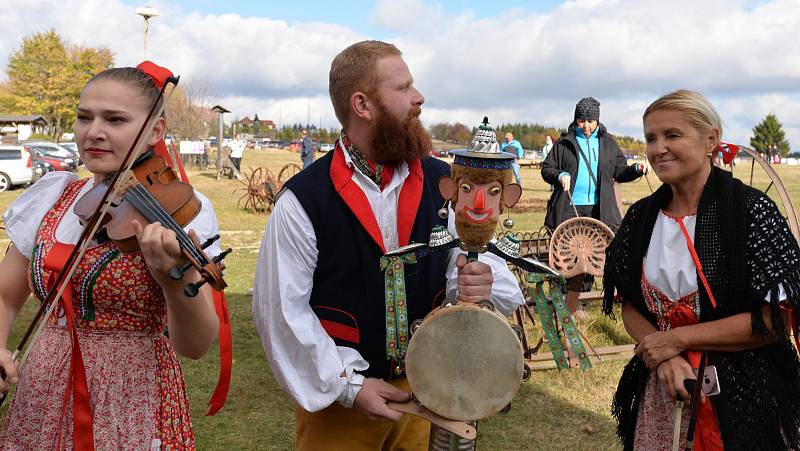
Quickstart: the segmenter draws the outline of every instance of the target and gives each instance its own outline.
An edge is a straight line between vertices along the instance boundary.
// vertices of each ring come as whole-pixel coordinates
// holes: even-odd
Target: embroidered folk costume
[[[652,195],[631,206],[614,240],[608,249],[604,281],[604,312],[611,314],[615,300],[632,304],[645,318],[662,331],[695,323],[715,320],[746,312],[751,312],[753,334],[770,335],[761,313],[762,306],[767,302],[771,313],[772,331],[780,340],[750,350],[733,352],[707,351],[708,364],[716,366],[721,394],[706,399],[698,408],[694,442],[696,449],[796,449],[800,444],[800,363],[786,331],[797,324],[783,324],[781,309],[794,309],[800,292],[800,251],[777,207],[764,193],[746,186],[721,169],[713,167],[702,194],[696,216],[670,217],[661,211],[670,201],[673,192],[666,183]],[[618,422],[618,433],[626,449],[671,449],[673,404],[664,400],[654,371],[649,371],[642,359],[637,356],[624,368],[613,404],[613,413]],[[685,440],[689,409],[685,409],[681,424],[681,448]],[[697,368],[700,352],[689,352],[686,358]]]
[[[151,274],[142,252],[122,253],[113,241],[100,237],[92,241],[69,282],[58,307],[48,318],[37,340],[32,343],[13,398],[0,430],[0,449],[196,449],[188,400],[179,360],[167,335],[167,305],[162,288]],[[30,260],[28,284],[34,297],[41,303],[45,300],[74,245],[84,229],[74,209],[76,202],[95,185],[93,178],[79,179],[74,173],[54,172],[47,175],[25,191],[4,213],[6,232],[16,249]],[[224,405],[230,380],[230,332],[224,295],[220,292],[214,294],[215,307],[220,318],[221,377],[211,401],[211,415]],[[218,234],[217,222],[211,202],[200,193],[194,192],[201,204],[200,212],[185,227],[186,232],[193,228],[201,241]],[[138,69],[151,77],[158,87],[171,72],[146,61]],[[161,140],[155,147],[155,153],[170,158]],[[216,241],[205,252],[212,257],[221,253]]]
[[[449,170],[445,164],[432,158],[401,163],[392,169],[383,166],[380,172],[388,182],[378,185],[374,168],[368,171],[354,162],[347,140],[338,140],[335,149],[289,181],[271,214],[260,253],[254,291],[254,317],[274,374],[279,383],[298,402],[295,446],[308,449],[322,445],[327,449],[372,449],[376,446],[427,448],[427,422],[407,414],[396,426],[382,421],[372,421],[351,407],[365,376],[382,378],[407,391],[407,382],[386,357],[387,330],[383,299],[385,279],[377,261],[384,252],[412,242],[426,241],[432,227],[448,224],[436,215],[436,209],[444,202],[436,188],[439,178]],[[413,273],[414,298],[408,300],[408,322],[423,317],[448,294],[454,297],[457,286],[456,252],[429,261],[427,268]],[[495,275],[491,298],[502,311],[509,312],[523,299],[515,281],[502,260],[490,257],[484,261],[491,266]]]

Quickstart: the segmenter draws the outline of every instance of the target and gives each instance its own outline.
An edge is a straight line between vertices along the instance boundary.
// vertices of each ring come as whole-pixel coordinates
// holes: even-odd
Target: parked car
[[[43,160],[38,159],[34,159],[33,164],[34,171],[32,183],[36,182],[39,179],[49,172],[56,171],[53,165]]]
[[[50,154],[62,157],[75,159],[75,156],[72,151],[53,142],[45,141],[28,141],[21,143],[28,146],[34,146],[43,150]]]
[[[77,164],[73,158],[60,156],[54,153],[49,153],[47,147],[44,148],[36,146],[25,146],[34,154],[36,159],[46,162],[52,165],[55,170],[60,171],[72,171],[77,168]]]
[[[445,158],[449,156],[449,154],[447,150],[440,148],[432,148],[430,152],[430,156],[438,157],[441,158]]]
[[[78,166],[82,164],[77,146],[77,144],[73,142],[62,142],[57,144],[70,151]]]
[[[334,144],[330,143],[321,143],[319,146],[318,151],[321,152],[328,152],[334,149]]]
[[[11,189],[15,186],[31,183],[34,177],[34,160],[30,150],[23,145],[0,145],[0,192]]]

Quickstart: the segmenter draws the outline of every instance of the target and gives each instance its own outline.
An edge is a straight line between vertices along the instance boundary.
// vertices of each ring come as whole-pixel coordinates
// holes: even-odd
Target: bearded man
[[[272,372],[285,391],[297,402],[294,444],[296,449],[354,450],[427,449],[429,424],[424,420],[388,408],[387,401],[408,401],[408,384],[400,366],[386,356],[386,306],[384,302],[384,278],[379,264],[382,254],[413,242],[427,242],[432,227],[448,225],[436,212],[444,202],[438,190],[439,179],[450,174],[448,165],[429,156],[432,141],[418,118],[425,98],[415,87],[409,70],[396,46],[378,41],[363,41],[346,48],[332,61],[328,85],[335,113],[344,130],[334,150],[288,181],[271,214],[260,252],[253,297],[253,314]],[[509,312],[523,300],[515,279],[500,259],[467,263],[465,257],[454,254],[428,258],[406,273],[408,323],[423,317],[448,296],[474,302],[491,299],[501,311]]]

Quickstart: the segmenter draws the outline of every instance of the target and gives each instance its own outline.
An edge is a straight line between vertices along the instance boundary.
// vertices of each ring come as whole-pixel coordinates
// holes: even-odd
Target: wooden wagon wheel
[[[263,167],[259,167],[242,173],[243,178],[240,182],[245,186],[234,190],[234,192],[244,191],[244,193],[239,199],[237,203],[239,207],[257,212],[261,212],[271,210],[275,200],[275,194],[277,193],[275,177],[273,173],[267,168]]]
[[[602,277],[605,261],[605,250],[613,239],[614,235],[610,228],[600,221],[589,217],[576,217],[567,220],[557,227],[550,240],[549,266],[561,272],[564,277],[569,278],[582,274],[590,274],[597,277]]]
[[[262,194],[264,202],[264,210],[271,211],[277,199],[277,195],[282,187],[283,183],[279,181],[269,169],[266,169],[267,173],[267,177],[262,185]]]
[[[284,165],[279,172],[277,180],[281,186],[293,176],[301,171],[302,169],[300,166],[294,163],[289,163]]]
[[[763,192],[769,195],[769,192],[774,185],[777,192],[785,213],[785,217],[789,226],[791,232],[800,245],[800,224],[798,224],[798,218],[790,196],[779,176],[770,163],[762,157],[753,149],[743,146],[738,146],[741,151],[743,151],[752,158],[749,174],[749,180],[740,179],[753,188],[753,180],[755,165],[756,161],[769,178],[770,182]],[[729,170],[736,176],[732,165]]]

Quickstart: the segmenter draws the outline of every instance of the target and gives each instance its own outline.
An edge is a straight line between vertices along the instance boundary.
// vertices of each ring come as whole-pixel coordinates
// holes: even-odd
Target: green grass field
[[[227,258],[226,279],[229,285],[227,292],[233,328],[234,360],[232,385],[226,407],[214,417],[205,417],[207,402],[217,378],[218,360],[216,349],[198,361],[182,360],[194,414],[194,423],[199,449],[290,449],[293,429],[293,403],[281,390],[272,377],[251,318],[251,301],[247,291],[252,287],[258,251],[268,215],[243,211],[236,204],[244,184],[234,180],[216,180],[213,171],[201,172],[190,170],[189,175],[194,185],[212,200],[219,220],[223,247],[234,247],[234,253]],[[536,371],[528,382],[523,384],[513,403],[510,413],[480,421],[478,441],[481,450],[582,449],[619,449],[614,432],[615,425],[609,413],[611,398],[625,360],[607,360],[584,372],[578,370],[560,371],[552,370]],[[535,231],[541,227],[544,217],[544,203],[551,193],[536,169],[522,168],[524,191],[519,214],[512,214],[516,231]],[[620,323],[598,315],[597,306],[589,306],[589,319],[578,325],[596,347],[631,342]],[[300,162],[298,153],[271,149],[257,152],[250,150],[244,155],[242,168],[265,166],[275,173],[288,162]],[[800,167],[776,166],[778,173],[794,199],[800,195]],[[623,185],[622,196],[626,204],[649,194],[648,184],[642,180]],[[33,302],[28,302],[9,341],[11,347],[15,346],[32,313]],[[4,210],[23,190],[0,193],[0,211]],[[754,186],[765,190],[769,183],[765,174],[756,168]],[[749,165],[737,168],[737,176],[749,179]],[[0,246],[5,247],[9,240],[0,233]],[[650,175],[650,183],[656,188],[657,179]]]

